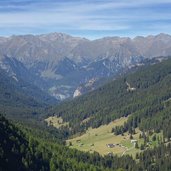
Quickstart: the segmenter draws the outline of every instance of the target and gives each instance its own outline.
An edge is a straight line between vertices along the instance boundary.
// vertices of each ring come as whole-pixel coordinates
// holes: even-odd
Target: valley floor
[[[100,127],[95,129],[89,128],[86,132],[86,133],[80,136],[75,137],[71,139],[67,140],[67,145],[71,148],[75,148],[82,151],[91,152],[91,153],[95,151],[104,156],[105,155],[110,155],[115,154],[121,156],[127,154],[129,154],[135,157],[136,153],[141,152],[140,148],[136,148],[135,147],[135,143],[131,142],[130,135],[127,131],[124,135],[115,135],[111,132],[113,127],[122,125],[127,121],[128,117],[124,117],[114,121],[107,125],[100,126]],[[142,143],[143,145],[144,140],[139,138],[142,132],[137,128],[132,140],[138,141],[137,142],[139,147]],[[158,142],[153,142],[151,141],[152,137],[151,135],[150,140],[150,144],[152,147],[158,144],[156,143]],[[161,136],[159,132],[158,136]]]

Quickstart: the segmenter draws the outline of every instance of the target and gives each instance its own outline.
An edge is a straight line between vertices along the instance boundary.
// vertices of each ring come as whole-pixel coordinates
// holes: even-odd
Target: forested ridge
[[[29,119],[27,118],[31,119],[36,116],[36,117],[42,113],[42,110],[51,104],[56,103],[55,99],[51,97],[47,94],[35,86],[29,83],[24,81],[21,79],[16,78],[13,76],[9,76],[4,70],[0,69],[0,113],[4,113],[3,114],[8,116],[8,118],[12,118],[18,120]]]
[[[121,77],[102,87],[86,95],[80,97],[74,100],[66,102],[53,108],[49,110],[49,115],[54,115],[62,117],[64,121],[69,122],[69,127],[68,132],[70,132],[70,135],[81,132],[90,127],[99,127],[100,125],[107,124],[117,118],[118,118],[132,114],[127,123],[126,122],[122,128],[121,126],[119,133],[124,132],[129,130],[131,133],[134,128],[139,127],[142,131],[153,130],[158,131],[163,130],[168,139],[170,136],[170,126],[169,124],[171,119],[170,116],[170,107],[171,89],[170,85],[171,81],[171,60],[169,59],[158,64],[147,66],[143,66],[135,72],[126,75]],[[90,119],[84,123],[81,122],[88,117]],[[129,83],[132,89],[127,88]]]
[[[0,114],[0,170],[5,171],[9,171],[13,170],[20,171],[54,171],[58,170],[63,171],[69,171],[73,170],[78,171],[82,170],[93,171],[144,171],[144,170],[151,171],[171,170],[171,161],[170,157],[171,153],[171,144],[164,145],[163,143],[157,147],[153,149],[149,149],[142,153],[136,156],[136,161],[130,156],[116,157],[118,156],[107,156],[103,157],[96,153],[91,154],[78,151],[79,150],[70,149],[61,144],[58,143],[48,137],[39,135],[30,129],[22,125],[14,125]]]

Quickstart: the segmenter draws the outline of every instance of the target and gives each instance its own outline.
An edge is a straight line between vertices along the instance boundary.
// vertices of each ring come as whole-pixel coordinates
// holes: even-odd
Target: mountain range
[[[135,66],[144,65],[144,61],[155,57],[171,55],[171,36],[163,33],[155,36],[149,36],[145,37],[139,36],[134,38],[124,37],[107,37],[95,40],[89,40],[84,38],[74,37],[61,33],[49,33],[51,34],[35,35],[26,35],[6,37],[0,37],[0,68],[6,71],[10,77],[11,77],[16,81],[20,79],[39,88],[59,100],[63,100],[70,97],[76,96],[96,88],[96,86],[87,89],[80,85],[89,84],[93,79],[95,82],[105,78],[117,75],[127,71]]]

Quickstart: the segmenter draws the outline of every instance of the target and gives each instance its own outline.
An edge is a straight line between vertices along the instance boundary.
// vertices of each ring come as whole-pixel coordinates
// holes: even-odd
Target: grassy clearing
[[[94,152],[95,151],[101,154],[102,155],[106,155],[110,153],[116,154],[121,156],[122,155],[128,154],[133,156],[134,158],[136,154],[137,153],[141,152],[140,148],[136,149],[133,143],[131,143],[130,136],[128,132],[123,135],[117,135],[117,136],[112,133],[111,132],[112,128],[116,126],[122,125],[127,121],[128,117],[124,117],[114,121],[107,125],[104,125],[100,127],[95,129],[89,128],[86,132],[86,133],[80,136],[67,140],[67,145],[70,145],[70,148],[75,148],[82,151]],[[143,138],[139,138],[142,133],[138,128],[134,131],[137,133],[133,135],[133,139],[137,140],[139,148],[143,143],[144,145],[144,140]],[[158,144],[158,140],[152,141],[154,134],[150,136],[149,137],[150,144],[149,147],[151,148],[157,145]],[[109,144],[115,144],[115,146],[111,148],[107,146]],[[161,133],[157,134],[156,135],[156,136],[161,138]]]
[[[60,117],[52,116],[44,120],[48,123],[49,127],[51,125],[55,127],[56,128],[60,128],[60,127],[68,125],[68,122],[63,122],[63,119]]]
[[[137,133],[133,135],[133,140],[137,140],[139,148],[135,148],[133,143],[131,143],[130,136],[128,132],[124,133],[124,135],[114,135],[111,131],[113,127],[122,125],[127,121],[128,117],[122,117],[122,118],[115,120],[109,124],[107,125],[103,125],[98,128],[93,129],[91,128],[88,129],[85,134],[75,137],[71,139],[67,140],[67,145],[70,145],[70,148],[75,148],[82,151],[90,152],[90,153],[95,151],[102,155],[106,155],[110,153],[119,155],[121,156],[127,154],[131,155],[135,157],[137,153],[141,152],[140,147],[144,143],[144,139],[139,137],[141,133],[142,135],[142,133],[138,128],[134,131]],[[49,124],[57,128],[68,125],[68,123],[62,121],[64,120],[60,117],[52,116],[44,120]],[[159,141],[159,139],[162,139],[162,133],[155,134],[154,132],[151,136],[147,136],[149,137],[149,142],[150,142],[146,148],[145,146],[145,149],[149,148],[153,148],[153,147],[158,145]],[[107,146],[110,144],[114,144],[114,147],[111,148]],[[156,136],[156,140],[152,140],[154,135]],[[85,122],[87,121],[86,119]]]
[[[122,155],[122,153],[127,149],[125,148],[129,148],[131,145],[129,142],[129,136],[130,135],[126,134],[123,136],[120,135],[116,136],[112,133],[111,132],[112,128],[116,126],[123,125],[125,121],[127,121],[128,118],[127,117],[123,117],[114,121],[107,125],[104,125],[96,129],[89,128],[86,132],[86,133],[78,137],[71,139],[67,141],[67,144],[69,144],[69,141],[72,145],[71,148],[75,148],[82,151],[87,151],[91,152],[95,151],[101,153],[99,154],[105,155],[109,153],[112,153]],[[120,142],[127,142],[128,140],[129,145],[125,147],[121,146],[124,145]],[[115,144],[116,146],[112,148],[107,147],[107,144]]]

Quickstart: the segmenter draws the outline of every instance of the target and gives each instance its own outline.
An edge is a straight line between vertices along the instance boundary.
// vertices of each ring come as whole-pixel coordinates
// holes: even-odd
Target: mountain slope
[[[157,147],[153,149],[148,149],[144,152],[140,153],[137,157],[137,161],[133,160],[133,158],[129,156],[124,156],[120,157],[116,156],[105,156],[103,157],[96,153],[91,154],[89,153],[84,153],[77,150],[71,149],[55,142],[56,139],[49,139],[49,137],[46,137],[46,132],[29,128],[22,125],[15,125],[10,122],[0,115],[0,166],[0,170],[5,171],[17,170],[18,171],[54,171],[58,170],[63,171],[68,171],[73,170],[78,171],[82,170],[89,171],[129,171],[146,170],[150,171],[167,170],[169,171],[171,168],[171,161],[170,157],[171,153],[171,146],[169,142],[167,145],[162,144]]]
[[[125,168],[130,164],[128,171],[132,169],[135,163],[131,157],[125,157],[119,158],[115,156],[110,158],[108,157],[104,158],[100,156],[100,155],[96,153],[92,154],[80,152],[76,150],[72,150],[62,145],[55,143],[48,139],[40,138],[41,133],[45,134],[47,132],[40,132],[36,137],[35,130],[30,129],[23,126],[18,127],[12,124],[7,120],[4,117],[0,116],[0,131],[1,135],[0,140],[0,152],[1,150],[0,159],[0,169],[3,171],[17,170],[20,171],[28,171],[32,170],[33,171],[57,171],[55,170],[66,171],[73,170],[78,171],[82,170],[89,171],[107,171],[116,170],[121,167]],[[126,160],[125,164],[121,163]]]
[[[131,116],[127,123],[124,127],[122,131],[130,131],[138,126],[143,130],[147,130],[154,129],[155,131],[163,129],[165,136],[167,133],[167,138],[171,137],[170,136],[169,126],[170,116],[170,103],[171,91],[170,87],[171,77],[171,61],[170,59],[154,65],[144,66],[132,73],[125,76],[122,76],[114,81],[88,94],[71,101],[66,102],[50,110],[49,114],[57,115],[63,118],[64,122],[69,122],[69,127],[73,129],[71,129],[71,134],[81,132],[90,127],[98,127],[101,125],[109,123],[115,119],[123,116],[127,116],[131,114]],[[83,120],[89,118],[86,123],[82,123]],[[167,124],[167,127],[163,126]]]
[[[45,93],[35,86],[32,85],[27,82],[25,82],[21,79],[17,78],[12,74],[10,77],[4,70],[0,69],[0,112],[7,114],[8,116],[15,117],[29,116],[31,114],[36,114],[36,111],[41,108],[46,107],[50,104],[55,103],[55,99],[51,97],[47,94]]]

